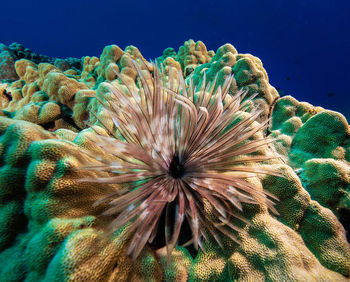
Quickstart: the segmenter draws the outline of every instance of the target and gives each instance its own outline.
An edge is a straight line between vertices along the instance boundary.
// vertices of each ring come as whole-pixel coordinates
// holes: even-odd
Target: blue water
[[[349,88],[350,76],[350,0],[291,1],[287,0],[266,1],[262,0],[220,1],[184,1],[139,1],[79,0],[39,1],[1,1],[0,34],[0,42],[8,45],[15,40],[35,52],[54,57],[66,57],[99,56],[104,46],[110,44],[116,44],[123,48],[130,44],[139,48],[145,58],[150,59],[160,56],[166,47],[173,47],[176,51],[187,39],[202,40],[209,50],[214,50],[228,42],[234,45],[240,53],[250,53],[260,58],[270,77],[270,83],[284,93],[292,95],[298,99],[330,109],[340,111],[347,115],[350,111],[350,92]]]

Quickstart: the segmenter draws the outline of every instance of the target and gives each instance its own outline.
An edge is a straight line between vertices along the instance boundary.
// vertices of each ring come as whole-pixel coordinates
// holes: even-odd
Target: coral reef
[[[116,45],[106,46],[100,57],[85,57],[81,59],[82,67],[59,67],[51,61],[36,60],[31,56],[14,55],[5,48],[0,50],[9,58],[1,61],[0,71],[8,73],[11,77],[0,77],[0,232],[0,281],[237,281],[347,281],[350,276],[350,247],[346,237],[346,219],[349,215],[350,203],[350,133],[349,124],[341,114],[300,102],[289,96],[281,98],[268,81],[268,76],[259,59],[249,54],[239,54],[230,43],[220,47],[216,52],[208,51],[203,43],[190,40],[176,53],[174,49],[166,49],[156,63],[163,66],[166,74],[179,72],[199,86],[205,79],[217,79],[218,84],[223,83],[226,75],[233,75],[230,91],[247,90],[247,98],[252,98],[248,107],[261,106],[263,119],[272,117],[264,133],[277,139],[266,150],[279,153],[282,158],[266,161],[265,165],[282,173],[283,177],[262,174],[246,180],[259,189],[263,188],[279,199],[275,206],[278,214],[270,214],[265,204],[244,204],[242,213],[249,223],[235,222],[241,229],[233,231],[240,244],[223,236],[224,250],[213,240],[207,242],[205,250],[195,250],[192,245],[176,246],[169,259],[165,245],[147,244],[135,261],[127,256],[128,238],[124,236],[127,228],[120,228],[110,237],[105,234],[105,226],[114,218],[100,215],[107,208],[106,204],[95,206],[95,202],[120,189],[120,185],[112,184],[82,182],[78,179],[112,176],[109,172],[84,170],[80,168],[87,162],[98,165],[98,158],[113,161],[113,155],[99,146],[97,135],[107,136],[116,130],[114,123],[106,108],[99,101],[107,101],[113,98],[105,82],[111,83],[123,91],[140,89],[139,75],[130,64],[129,56],[140,66],[146,82],[152,79],[146,74],[155,70],[144,58],[136,47],[130,46],[123,51]],[[180,235],[185,237],[188,231],[184,230]]]
[[[350,215],[350,169],[349,165],[350,157],[350,131],[349,126],[345,118],[342,114],[332,111],[325,110],[319,107],[314,107],[306,102],[300,103],[290,96],[286,96],[277,100],[272,116],[271,135],[277,138],[276,148],[284,158],[284,161],[298,172],[300,179],[312,198],[333,211],[348,232],[350,229],[348,219]]]
[[[18,77],[15,71],[14,66],[14,62],[20,59],[26,59],[31,61],[36,64],[43,63],[50,63],[58,68],[63,71],[70,69],[70,68],[79,69],[81,68],[81,63],[80,59],[74,58],[69,57],[64,59],[57,58],[53,58],[35,53],[30,50],[26,48],[21,44],[15,42],[7,46],[0,43],[0,79],[16,80]]]
[[[14,80],[18,79],[18,77],[15,71],[14,66],[15,59],[11,56],[11,54],[7,49],[5,45],[1,44],[0,47],[0,79],[5,79]]]

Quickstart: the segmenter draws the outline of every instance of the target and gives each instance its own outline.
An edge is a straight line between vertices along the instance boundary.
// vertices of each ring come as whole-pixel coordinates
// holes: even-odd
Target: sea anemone
[[[110,137],[100,136],[97,144],[116,158],[113,162],[100,159],[101,165],[85,165],[84,170],[103,171],[113,174],[109,177],[80,179],[84,181],[100,183],[120,184],[121,188],[117,191],[96,202],[94,205],[109,204],[103,215],[116,217],[110,222],[108,230],[113,232],[125,226],[124,236],[130,238],[126,252],[132,259],[136,259],[147,244],[152,242],[158,233],[164,234],[166,250],[168,258],[178,242],[181,231],[185,223],[189,226],[191,235],[190,243],[196,248],[205,249],[203,242],[212,238],[221,246],[223,237],[239,242],[234,234],[241,229],[232,222],[234,218],[246,221],[242,215],[242,203],[260,204],[264,202],[272,211],[276,212],[273,206],[273,196],[252,184],[246,178],[260,174],[281,175],[277,172],[263,166],[261,162],[274,158],[274,155],[258,154],[259,150],[274,140],[267,137],[256,138],[256,133],[263,130],[268,120],[258,123],[262,110],[251,108],[254,95],[247,98],[247,92],[228,93],[234,76],[227,76],[222,84],[217,83],[217,78],[207,83],[205,73],[201,85],[195,86],[190,78],[186,82],[181,72],[177,73],[170,68],[166,73],[160,63],[154,63],[152,73],[130,58],[130,63],[137,73],[137,88],[130,87],[123,79],[122,75],[116,73],[126,88],[106,83],[112,97],[101,102],[113,121],[116,130],[107,130]],[[106,129],[109,127],[95,114],[95,116]]]

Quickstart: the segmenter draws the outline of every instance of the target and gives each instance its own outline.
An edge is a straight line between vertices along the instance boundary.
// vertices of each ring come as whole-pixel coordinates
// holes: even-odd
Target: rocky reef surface
[[[104,234],[104,224],[109,218],[101,218],[103,207],[93,205],[95,201],[119,188],[115,185],[85,183],[78,180],[85,177],[101,177],[97,172],[76,169],[82,165],[83,150],[107,159],[111,156],[94,143],[96,132],[114,131],[113,121],[99,101],[111,96],[103,81],[138,90],[137,74],[130,64],[130,57],[143,68],[151,72],[153,67],[133,45],[122,50],[116,45],[106,46],[100,57],[84,57],[80,60],[72,59],[59,60],[35,54],[19,45],[0,45],[0,281],[223,281],[348,281],[350,276],[350,247],[346,235],[350,228],[347,221],[350,215],[350,127],[342,114],[299,101],[290,96],[280,97],[275,88],[269,84],[268,76],[260,59],[249,54],[239,54],[231,44],[226,44],[215,51],[208,51],[204,43],[188,40],[177,52],[170,47],[157,59],[167,73],[171,69],[181,73],[187,80],[192,79],[194,85],[200,85],[205,74],[207,80],[217,79],[218,85],[231,73],[234,78],[230,87],[232,92],[243,89],[248,91],[247,97],[257,94],[252,102],[263,109],[262,118],[271,118],[264,134],[276,138],[270,147],[281,157],[266,164],[282,173],[284,177],[261,175],[251,180],[253,184],[273,194],[278,200],[275,206],[279,214],[270,214],[265,205],[243,205],[243,214],[250,222],[235,233],[241,244],[226,240],[224,250],[213,241],[207,243],[206,251],[195,251],[187,246],[176,246],[168,262],[165,247],[147,246],[135,262],[126,255],[127,238],[123,237],[123,227],[114,237],[107,240]]]

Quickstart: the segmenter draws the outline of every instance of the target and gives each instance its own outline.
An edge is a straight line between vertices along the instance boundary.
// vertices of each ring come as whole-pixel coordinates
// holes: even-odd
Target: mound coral
[[[143,58],[136,47],[130,46],[123,51],[115,46],[107,46],[100,58],[82,58],[83,70],[70,69],[63,71],[48,63],[29,62],[22,60],[16,63],[17,74],[21,79],[14,81],[4,81],[0,86],[0,281],[263,281],[302,281],[309,280],[348,281],[350,273],[350,248],[342,222],[349,208],[349,125],[341,114],[296,101],[293,97],[279,98],[277,91],[268,83],[268,77],[259,59],[251,55],[238,54],[233,45],[227,44],[219,48],[216,53],[206,50],[201,44],[189,41],[180,52],[164,52],[158,63],[164,65],[159,83],[154,84],[158,69]],[[107,210],[126,206],[121,197],[133,186],[107,183],[114,177],[121,178],[120,167],[106,169],[118,158],[108,149],[119,148],[130,138],[147,134],[147,125],[140,123],[136,133],[127,127],[138,121],[128,122],[124,119],[146,107],[143,97],[157,89],[157,85],[162,85],[164,104],[170,103],[188,121],[188,129],[192,129],[190,116],[196,113],[199,124],[206,114],[214,114],[220,103],[220,90],[222,94],[222,106],[238,104],[242,97],[229,94],[246,92],[247,112],[240,111],[226,123],[227,132],[236,126],[243,130],[243,136],[257,130],[239,146],[232,145],[232,141],[219,143],[220,134],[212,138],[221,145],[223,152],[241,152],[233,166],[244,168],[238,178],[247,187],[254,187],[255,194],[241,192],[253,203],[241,201],[242,211],[237,210],[232,202],[238,198],[212,196],[234,216],[226,216],[227,222],[237,229],[233,231],[229,226],[220,225],[228,235],[215,228],[219,241],[208,230],[225,218],[208,200],[193,202],[202,208],[202,218],[207,224],[197,233],[195,224],[184,220],[176,243],[171,253],[164,239],[165,231],[158,233],[153,244],[139,244],[130,248],[133,239],[127,226],[142,227],[132,220],[109,235],[105,228],[116,218],[113,213],[100,216]],[[194,85],[206,85],[203,80],[214,81],[215,73],[219,73],[211,95],[205,95],[211,102],[201,110],[187,110],[196,105],[203,89]],[[184,179],[184,167],[178,156],[170,154],[171,160],[163,178]],[[168,209],[171,242],[177,237],[172,226],[176,221],[175,204]],[[270,214],[266,194],[274,195],[276,214]],[[180,98],[193,85],[192,104],[188,104]],[[196,237],[204,248],[197,251],[190,244],[180,245]],[[116,198],[121,204],[113,207],[105,197],[119,192]],[[166,217],[164,212],[159,221],[157,230],[165,230]],[[132,158],[128,157],[115,166],[130,164]],[[123,127],[134,134],[123,139]],[[193,218],[190,205],[183,217]],[[250,152],[249,144],[256,145],[261,142],[261,146]],[[282,158],[266,159],[278,151]],[[277,141],[266,144],[268,133]],[[206,137],[198,144],[205,147],[210,138]],[[271,124],[262,125],[268,116],[272,117]],[[108,180],[97,182],[81,181],[104,178]],[[158,123],[151,128],[169,128]],[[240,214],[249,224],[234,217]],[[260,160],[242,164],[238,162],[255,159]],[[211,173],[218,174],[217,168],[210,167]],[[179,70],[186,80],[178,79]],[[254,109],[259,106],[261,110],[260,116]],[[146,139],[148,146],[157,144]],[[247,119],[248,128],[241,126]],[[208,124],[214,123],[214,118],[208,120]],[[126,104],[132,108],[127,113]],[[278,175],[266,173],[278,171]],[[230,175],[230,181],[238,175]],[[147,183],[137,182],[140,187]],[[124,170],[126,177],[131,172]],[[140,168],[142,163],[133,164]],[[121,97],[127,101],[118,102]],[[325,129],[331,135],[325,136]]]

